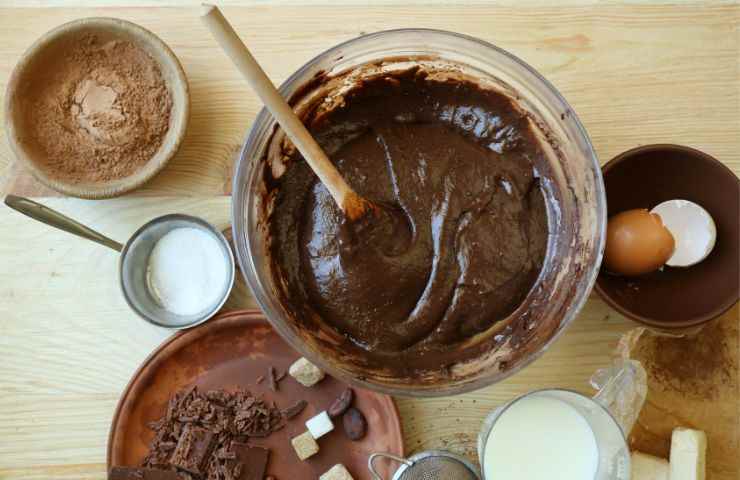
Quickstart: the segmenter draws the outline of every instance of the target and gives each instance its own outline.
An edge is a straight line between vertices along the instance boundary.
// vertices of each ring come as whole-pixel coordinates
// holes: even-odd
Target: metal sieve
[[[446,451],[430,450],[413,455],[407,459],[386,453],[376,453],[369,456],[368,467],[373,475],[374,480],[383,480],[375,468],[375,461],[380,458],[386,458],[402,464],[393,476],[391,480],[480,480],[480,476],[476,467],[466,459]]]

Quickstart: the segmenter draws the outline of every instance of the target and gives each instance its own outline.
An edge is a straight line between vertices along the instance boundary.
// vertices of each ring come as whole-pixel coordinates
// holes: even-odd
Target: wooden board
[[[625,149],[650,142],[683,143],[705,151],[740,169],[737,142],[740,132],[738,116],[738,63],[737,4],[702,4],[671,6],[634,5],[529,7],[472,5],[466,6],[278,6],[225,7],[225,13],[274,81],[280,82],[316,54],[336,44],[367,32],[403,27],[429,27],[457,31],[485,39],[521,57],[545,75],[564,94],[586,126],[603,162]],[[192,112],[190,127],[180,153],[159,176],[135,194],[142,195],[228,195],[233,160],[261,104],[198,20],[199,7],[171,8],[0,9],[0,89],[3,93],[11,70],[24,50],[42,33],[64,22],[87,16],[115,16],[136,22],[158,34],[180,58],[192,87]],[[21,170],[10,167],[13,161],[4,134],[0,148],[0,170],[8,172],[0,191],[32,195],[52,195]]]
[[[649,387],[645,405],[630,438],[630,445],[637,450],[668,459],[672,431],[676,426],[705,430],[708,439],[707,464],[708,478],[730,478],[739,473],[740,461],[738,447],[740,440],[740,422],[738,418],[738,396],[740,392],[738,380],[739,322],[739,310],[736,306],[720,318],[704,327],[696,336],[679,338],[654,334],[649,331],[644,332],[631,348],[631,357],[641,362],[646,369]],[[630,332],[626,338],[634,338],[636,332]]]
[[[261,2],[245,7],[227,6],[225,11],[274,80],[281,81],[313,55],[364,32],[407,26],[445,28],[481,37],[517,54],[545,74],[565,95],[586,125],[602,161],[636,145],[657,142],[680,142],[709,152],[740,173],[739,56],[738,6],[733,4],[641,5],[597,5],[591,0],[573,1],[566,8],[541,2],[520,8],[518,1],[491,5],[445,6],[342,5],[302,6],[296,0],[271,7]],[[107,433],[117,399],[135,368],[168,333],[141,322],[129,311],[117,288],[116,253],[31,221],[4,207],[0,211],[0,479],[103,479]],[[174,211],[198,215],[225,229],[229,224],[231,163],[260,105],[197,20],[197,8],[0,9],[0,96],[16,59],[38,35],[66,21],[89,15],[116,16],[134,21],[158,33],[179,56],[190,79],[193,97],[191,124],[183,149],[164,172],[136,194],[103,202],[44,197],[43,201],[121,241],[152,217]],[[482,419],[496,405],[531,389],[558,386],[588,392],[587,380],[594,370],[607,364],[616,342],[632,325],[593,295],[571,328],[542,359],[503,383],[471,394],[432,400],[398,399],[408,452],[443,447],[475,458],[475,441]],[[0,142],[0,176],[6,176],[5,190],[36,196],[51,195],[13,166],[3,130]],[[228,308],[256,306],[247,289],[241,284],[229,301]],[[737,480],[737,475],[727,474],[709,480]]]

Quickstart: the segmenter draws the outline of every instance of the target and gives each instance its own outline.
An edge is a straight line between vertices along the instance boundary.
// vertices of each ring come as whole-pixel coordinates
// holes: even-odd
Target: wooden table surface
[[[223,9],[273,80],[280,82],[311,57],[333,45],[366,32],[399,27],[430,27],[458,31],[488,40],[520,56],[545,75],[564,94],[587,127],[602,163],[629,147],[658,142],[684,143],[712,154],[740,174],[740,7],[731,3],[662,4],[605,3],[584,0],[555,7],[543,2],[521,5],[517,1],[488,5],[477,2],[464,6],[385,5],[369,7],[353,2],[327,2],[322,6],[300,6],[301,2],[249,2],[241,7],[231,2]],[[169,333],[139,321],[127,308],[116,282],[117,257],[114,252],[31,221],[3,206],[0,210],[0,479],[104,479],[107,432],[118,397],[135,368]],[[1,191],[29,195],[121,241],[150,218],[173,211],[199,215],[224,228],[229,224],[232,162],[260,106],[198,20],[198,7],[149,8],[146,1],[134,2],[135,7],[65,8],[65,1],[35,2],[64,8],[0,8],[0,89],[3,93],[11,70],[23,51],[42,33],[64,22],[86,16],[113,16],[131,20],[157,33],[179,55],[192,89],[192,118],[184,145],[171,164],[142,190],[121,198],[96,202],[61,198],[16,168],[3,131],[0,152]],[[403,419],[407,451],[442,447],[475,457],[475,439],[482,419],[494,406],[530,389],[559,386],[588,392],[587,378],[598,368],[605,366],[619,336],[634,326],[592,295],[579,317],[549,352],[522,372],[496,386],[458,397],[423,400],[397,399]],[[243,286],[228,301],[231,309],[256,305]]]

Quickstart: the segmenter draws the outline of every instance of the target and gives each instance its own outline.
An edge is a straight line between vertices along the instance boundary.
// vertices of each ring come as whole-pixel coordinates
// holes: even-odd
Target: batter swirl
[[[367,81],[347,96],[345,105],[320,118],[310,127],[350,185],[362,196],[400,210],[408,223],[406,230],[392,230],[398,249],[374,248],[375,242],[358,240],[356,226],[348,225],[332,198],[297,153],[279,181],[278,197],[271,221],[273,258],[286,286],[285,300],[295,312],[315,313],[357,346],[381,357],[394,356],[412,366],[416,353],[442,351],[489,328],[512,313],[531,290],[542,267],[547,247],[548,221],[545,200],[534,167],[545,157],[526,120],[504,95],[481,89],[472,83],[431,80],[419,72]]]

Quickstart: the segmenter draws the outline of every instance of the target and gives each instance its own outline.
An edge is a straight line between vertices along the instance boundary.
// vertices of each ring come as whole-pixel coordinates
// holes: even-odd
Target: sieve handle
[[[403,464],[409,467],[413,466],[414,462],[407,459],[392,454],[386,453],[375,453],[371,454],[368,460],[368,467],[370,471],[373,475],[373,480],[383,480],[375,468],[375,460],[382,457],[390,459]]]

